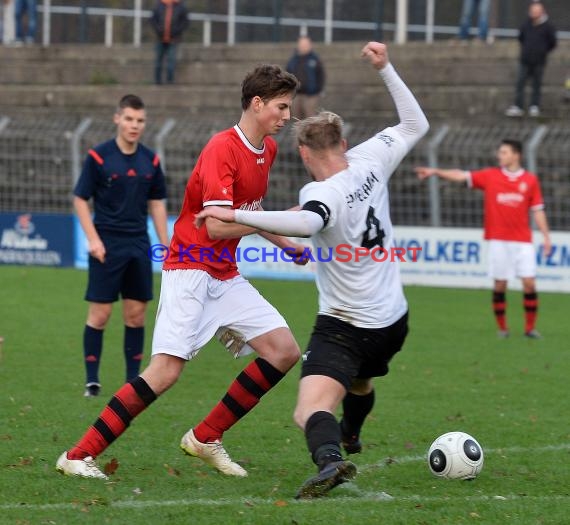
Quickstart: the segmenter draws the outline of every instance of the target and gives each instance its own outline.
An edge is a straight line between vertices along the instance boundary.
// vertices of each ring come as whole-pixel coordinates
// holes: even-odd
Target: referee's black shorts
[[[123,299],[131,299],[143,302],[151,300],[153,296],[152,263],[149,254],[150,242],[147,234],[111,234],[107,232],[99,232],[101,239],[106,249],[105,263],[102,263],[93,257],[89,255],[89,270],[88,285],[85,297],[88,302],[109,303],[117,301],[120,295]]]
[[[371,329],[360,328],[333,317],[324,315],[318,315],[307,349],[303,357],[301,377],[313,375],[323,375],[335,379],[349,389],[353,379],[358,378],[364,379],[386,375],[389,370],[388,364],[392,358],[402,347],[408,331],[408,312],[395,323],[385,328]]]

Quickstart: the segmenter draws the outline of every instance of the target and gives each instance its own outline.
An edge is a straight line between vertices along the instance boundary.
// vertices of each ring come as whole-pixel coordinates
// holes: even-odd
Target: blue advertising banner
[[[0,213],[0,264],[55,266],[74,266],[73,247],[73,220],[71,215],[36,213]]]
[[[81,269],[88,269],[88,246],[87,239],[79,222],[78,218],[75,215],[73,219],[74,237],[74,243],[73,247],[74,255],[75,267]],[[151,247],[159,244],[152,220],[149,216],[147,228],[149,233]],[[153,272],[160,272],[162,268],[162,261],[153,259]],[[169,239],[172,234],[174,223],[176,219],[175,217],[168,217],[168,225]],[[150,254],[148,256],[152,258]]]

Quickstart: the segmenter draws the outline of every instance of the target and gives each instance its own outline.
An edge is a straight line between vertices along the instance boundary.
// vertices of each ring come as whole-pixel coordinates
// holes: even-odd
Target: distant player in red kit
[[[205,207],[214,205],[247,210],[259,210],[267,189],[269,172],[277,153],[276,141],[269,136],[276,134],[289,121],[292,101],[298,86],[297,79],[277,66],[263,65],[248,74],[242,84],[242,114],[238,124],[213,136],[203,150],[189,179],[181,212],[175,224],[168,257],[163,268],[160,300],[153,337],[151,363],[141,374],[118,390],[95,422],[75,446],[61,455],[56,464],[57,470],[65,474],[86,477],[107,478],[95,464],[95,458],[123,433],[134,418],[176,382],[188,360],[192,359],[209,340],[216,336],[235,357],[255,351],[258,357],[248,364],[231,385],[223,398],[206,417],[183,436],[180,446],[186,453],[200,458],[226,475],[247,476],[246,470],[231,459],[222,445],[222,434],[254,408],[264,394],[277,384],[299,359],[300,350],[284,319],[237,270],[236,249],[241,237],[257,232],[256,228],[224,223],[211,217],[198,229],[194,224],[194,217]],[[302,255],[306,247],[281,236],[261,233],[280,249],[289,248],[293,257]]]
[[[499,167],[492,167],[475,171],[465,171],[457,169],[438,169],[426,167],[419,167],[415,170],[421,180],[434,175],[446,180],[457,182],[466,182],[469,187],[484,191],[484,238],[489,241],[489,274],[494,279],[493,302],[493,309],[499,329],[498,335],[502,338],[509,337],[509,332],[506,320],[506,294],[508,278],[521,277],[523,288],[523,303],[525,314],[525,336],[534,339],[541,338],[540,334],[535,328],[538,306],[538,298],[535,285],[536,269],[536,259],[529,219],[529,211],[533,212],[535,222],[544,239],[544,252],[547,256],[551,250],[551,241],[539,181],[535,175],[523,169],[521,165],[522,144],[515,140],[503,140],[497,152]]]

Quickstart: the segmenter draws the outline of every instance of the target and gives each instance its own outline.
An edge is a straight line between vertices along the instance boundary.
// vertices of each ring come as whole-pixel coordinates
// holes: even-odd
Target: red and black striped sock
[[[493,309],[497,324],[500,330],[507,330],[506,319],[506,294],[503,292],[493,292],[493,296],[492,301],[493,305]]]
[[[142,377],[139,376],[121,387],[105,407],[96,421],[87,431],[77,444],[67,454],[68,459],[82,459],[88,456],[95,458],[100,454],[127,429],[133,419],[151,404],[157,397]]]
[[[538,308],[538,295],[535,291],[534,293],[525,293],[523,296],[523,305],[525,313],[525,332],[527,333],[533,330],[535,327],[536,320]]]
[[[193,429],[195,435],[198,440],[204,443],[221,440],[223,433],[255,407],[263,395],[273,387],[286,375],[278,370],[265,360],[261,358],[257,358],[244,369],[233,382],[223,398],[206,417],[206,418]]]

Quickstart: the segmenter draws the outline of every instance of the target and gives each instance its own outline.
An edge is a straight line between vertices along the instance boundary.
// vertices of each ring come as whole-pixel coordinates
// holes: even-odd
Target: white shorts
[[[508,280],[515,277],[522,278],[534,278],[536,275],[536,256],[534,247],[532,243],[494,240],[489,240],[489,273],[490,277],[496,280]]]
[[[162,272],[161,290],[152,344],[152,355],[163,353],[188,360],[192,359],[206,343],[216,335],[236,358],[254,352],[253,348],[244,342],[278,328],[287,327],[287,323],[275,308],[246,280],[241,275],[229,280],[223,281],[214,278],[203,270],[168,270]]]

